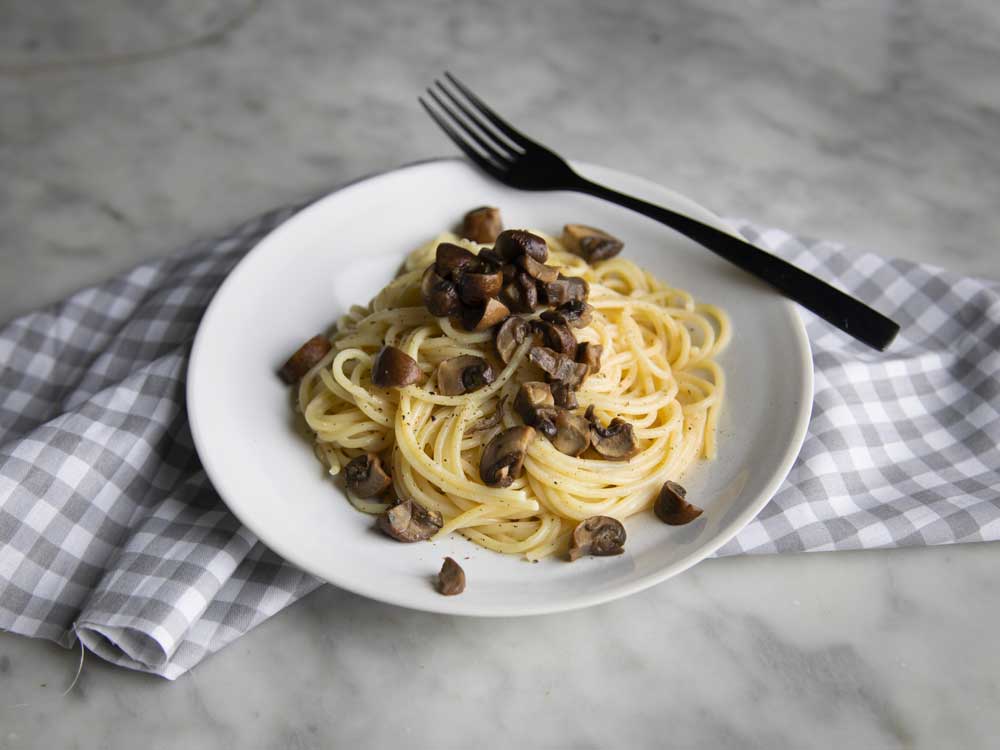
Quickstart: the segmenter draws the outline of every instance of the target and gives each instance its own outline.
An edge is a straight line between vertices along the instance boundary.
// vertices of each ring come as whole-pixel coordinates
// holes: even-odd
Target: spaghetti
[[[590,264],[556,238],[534,232],[548,244],[548,262],[566,276],[582,277],[589,285],[590,322],[573,331],[578,342],[602,346],[600,369],[586,377],[576,390],[577,409],[606,424],[617,417],[631,424],[638,449],[627,461],[611,461],[591,451],[569,456],[540,435],[527,446],[520,475],[507,486],[486,486],[479,473],[483,450],[500,431],[522,424],[510,408],[522,383],[545,379],[529,355],[531,340],[519,342],[506,363],[496,357],[493,331],[465,331],[456,321],[431,314],[422,302],[421,279],[441,242],[454,243],[477,254],[487,246],[446,233],[410,253],[401,272],[366,307],[354,306],[339,320],[328,353],[299,381],[297,404],[314,436],[316,454],[334,476],[359,454],[378,454],[392,475],[391,493],[442,515],[443,524],[436,536],[457,532],[485,548],[534,560],[565,551],[575,526],[583,519],[601,515],[622,520],[650,507],[664,481],[678,478],[698,457],[714,457],[716,425],[725,390],[725,376],[715,358],[731,338],[730,320],[721,308],[697,302],[686,291],[665,284],[627,259],[615,257]],[[441,363],[464,354],[496,362],[496,374],[490,383],[461,395],[443,395],[437,379]],[[421,381],[391,390],[372,385],[373,359],[386,344],[399,348],[416,362],[422,373]],[[368,513],[383,513],[391,502],[348,495],[355,508]],[[538,311],[522,316],[528,321],[538,319]]]

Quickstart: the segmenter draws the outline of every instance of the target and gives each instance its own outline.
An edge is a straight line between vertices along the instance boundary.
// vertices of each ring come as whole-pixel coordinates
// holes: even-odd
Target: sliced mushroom
[[[538,304],[538,293],[536,281],[523,271],[517,269],[511,282],[506,284],[501,294],[501,299],[512,311],[523,313],[532,313]]]
[[[325,357],[332,347],[328,339],[322,336],[314,336],[304,343],[285,363],[278,372],[280,378],[287,384],[291,385],[297,382],[310,370]]]
[[[483,248],[476,257],[480,262],[503,269],[504,266],[509,265],[505,263],[501,256],[493,250],[489,248]],[[505,271],[505,281],[507,279]]]
[[[421,293],[425,305],[431,314],[440,317],[445,317],[457,311],[460,305],[457,291],[453,282],[440,276],[436,270],[436,266],[432,264],[424,272],[421,282]]]
[[[493,243],[502,229],[502,222],[500,210],[495,207],[483,206],[472,210],[464,215],[461,236],[479,243]]]
[[[486,485],[496,487],[507,487],[522,473],[524,459],[528,448],[535,435],[535,430],[527,425],[511,427],[493,437],[484,449],[480,463],[480,477]]]
[[[577,341],[568,325],[547,320],[535,320],[531,322],[532,330],[541,334],[545,345],[556,352],[570,356],[575,356],[577,348]]]
[[[580,342],[576,348],[575,357],[576,361],[585,364],[588,370],[588,374],[596,373],[600,371],[601,359],[603,351],[603,346],[589,342]]]
[[[550,386],[554,401],[556,406],[565,409],[576,409],[578,405],[575,388],[560,381],[554,381]]]
[[[659,519],[669,525],[684,525],[696,519],[703,513],[703,509],[686,501],[686,488],[668,479],[664,484],[654,504],[654,512]]]
[[[500,269],[492,270],[485,268],[480,271],[465,271],[459,274],[458,281],[458,293],[462,302],[468,305],[474,305],[483,304],[488,299],[498,295],[502,287],[503,277]]]
[[[465,590],[466,580],[464,571],[458,563],[451,557],[446,557],[438,575],[438,590],[442,595],[449,596],[461,594]]]
[[[591,441],[594,448],[602,457],[613,460],[626,460],[638,453],[638,444],[631,424],[617,417],[612,420],[607,427],[603,427],[596,418],[593,404],[587,410],[585,415],[591,426]]]
[[[576,362],[571,358],[546,347],[534,346],[529,353],[529,359],[547,373],[552,380],[562,382],[570,386],[575,386],[582,382],[588,373],[586,365]]]
[[[521,255],[516,259],[515,263],[527,273],[531,277],[543,283],[550,283],[557,280],[559,273],[557,268],[547,265],[536,260],[529,255]]]
[[[588,262],[592,263],[615,256],[623,249],[624,245],[622,241],[602,230],[588,226],[576,224],[567,224],[564,228],[562,239],[564,245],[572,251],[584,257]]]
[[[392,481],[390,476],[384,471],[380,458],[376,454],[368,453],[355,457],[344,468],[346,488],[359,498],[367,498],[376,496],[388,488]]]
[[[517,348],[527,337],[530,329],[529,325],[524,319],[517,316],[510,316],[498,329],[495,339],[496,349],[500,357],[505,364],[509,363]]]
[[[443,525],[443,518],[439,512],[427,510],[418,503],[407,500],[399,500],[379,516],[377,522],[378,528],[389,536],[399,541],[408,543],[426,540],[435,534]]]
[[[558,414],[549,385],[541,382],[533,381],[522,383],[514,401],[514,409],[526,424],[534,427],[547,436],[552,437],[556,431],[555,421]]]
[[[496,427],[502,422],[505,411],[507,396],[503,396],[499,400],[493,415],[479,419],[468,428],[466,432],[473,433],[478,432]]]
[[[418,382],[421,376],[421,371],[416,361],[406,353],[394,346],[386,345],[375,355],[372,365],[372,383],[378,388],[402,387]]]
[[[575,328],[583,328],[591,323],[593,310],[592,306],[581,300],[572,300],[561,305],[555,309],[542,312],[540,317],[545,320],[562,323]]]
[[[494,373],[490,364],[483,358],[471,355],[462,355],[442,361],[438,368],[437,372],[439,392],[446,396],[457,396],[480,388],[493,382],[494,378]]]
[[[466,248],[450,243],[440,243],[436,249],[436,260],[435,264],[439,275],[446,278],[454,278],[458,273],[476,262],[477,256]]]
[[[463,313],[463,324],[468,331],[479,332],[484,331],[502,322],[509,316],[510,312],[506,305],[495,298],[490,298],[481,306],[464,308]]]
[[[591,444],[590,423],[581,415],[565,410],[558,410],[555,422],[556,433],[551,439],[553,446],[562,453],[573,456],[580,456]]]
[[[605,516],[593,516],[580,522],[574,530],[570,543],[569,554],[570,560],[574,561],[585,555],[602,556],[611,556],[623,554],[626,537],[625,527],[616,519]]]
[[[494,244],[494,250],[506,260],[512,262],[521,255],[528,255],[540,263],[544,263],[548,256],[548,249],[544,239],[525,230],[505,230],[498,235]]]
[[[541,286],[543,293],[539,295],[541,300],[547,305],[558,306],[574,300],[585,301],[589,293],[589,287],[586,281],[579,277],[565,277],[561,275],[555,281]]]

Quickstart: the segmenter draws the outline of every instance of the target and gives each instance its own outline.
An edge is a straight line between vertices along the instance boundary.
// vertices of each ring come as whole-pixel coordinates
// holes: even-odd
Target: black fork
[[[665,224],[775,288],[783,294],[856,339],[878,350],[885,350],[899,331],[899,325],[867,305],[765,250],[692,218],[597,184],[577,174],[563,158],[515,129],[451,74],[445,72],[450,88],[437,80],[426,92],[438,109],[419,96],[421,105],[446,134],[477,166],[502,183],[523,190],[565,190],[585,193],[623,206]]]

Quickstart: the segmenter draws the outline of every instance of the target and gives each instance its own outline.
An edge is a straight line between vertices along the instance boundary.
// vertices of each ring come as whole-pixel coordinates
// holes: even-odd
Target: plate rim
[[[225,488],[228,484],[209,448],[197,406],[201,399],[199,362],[213,322],[224,308],[226,298],[250,266],[252,259],[275,233],[314,210],[327,200],[372,180],[418,168],[448,163],[470,163],[462,157],[430,157],[362,175],[317,196],[259,239],[229,272],[212,297],[199,323],[192,346],[187,370],[185,394],[192,439],[206,475],[228,510],[268,548],[303,571],[323,581],[372,600],[419,611],[471,617],[503,617],[530,616],[578,610],[630,596],[664,581],[709,558],[747,526],[773,497],[788,475],[801,450],[811,417],[814,392],[814,371],[811,348],[804,324],[794,304],[786,298],[778,297],[780,310],[790,322],[802,377],[800,393],[794,394],[800,403],[793,431],[776,469],[753,503],[734,516],[695,554],[611,589],[589,594],[578,594],[570,599],[535,605],[520,605],[514,610],[482,605],[461,605],[448,596],[426,602],[391,596],[376,588],[360,584],[349,576],[332,577],[316,572],[307,559],[300,558],[293,546],[269,537],[268,531],[229,502]],[[572,166],[582,171],[593,168],[606,175],[636,182],[653,193],[666,191],[696,206],[717,221],[720,228],[735,236],[739,236],[722,217],[691,198],[649,178],[600,165],[573,160]]]

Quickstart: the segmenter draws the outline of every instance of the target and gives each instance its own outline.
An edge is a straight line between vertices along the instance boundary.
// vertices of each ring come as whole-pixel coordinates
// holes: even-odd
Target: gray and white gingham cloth
[[[269,551],[227,511],[200,467],[186,419],[183,381],[191,345],[201,315],[222,279],[256,242],[298,209],[275,211],[185,253],[151,263],[0,328],[0,628],[70,646],[78,637],[89,650],[111,661],[172,679],[321,583]],[[738,222],[744,234],[817,275],[833,280],[902,324],[902,332],[888,354],[873,352],[806,314],[816,371],[815,408],[801,455],[773,502],[719,554],[890,547],[999,539],[1000,531],[1000,285],[901,260],[893,260]]]

